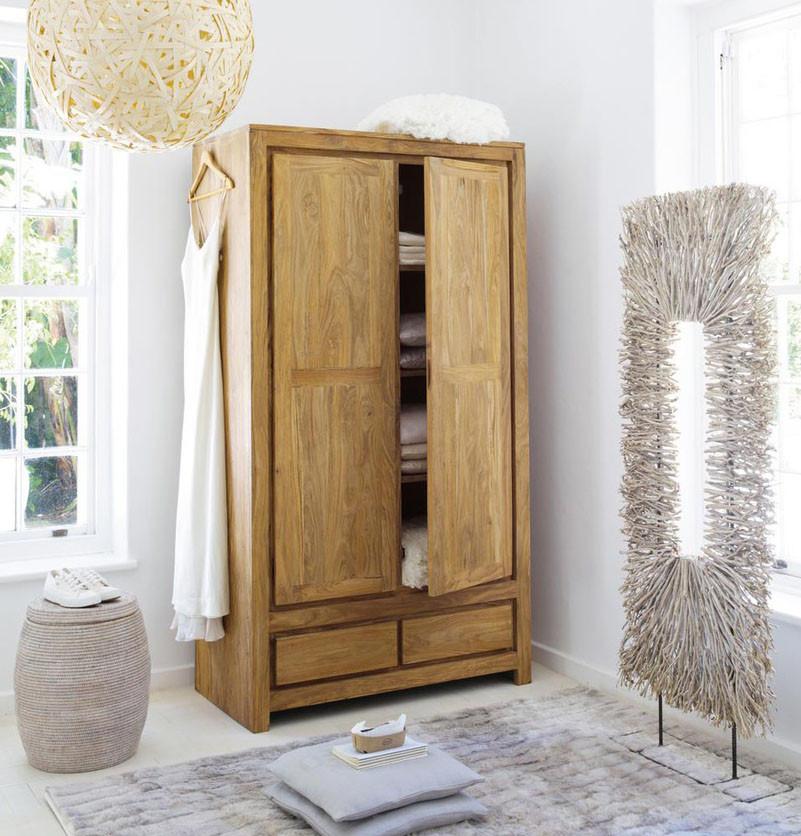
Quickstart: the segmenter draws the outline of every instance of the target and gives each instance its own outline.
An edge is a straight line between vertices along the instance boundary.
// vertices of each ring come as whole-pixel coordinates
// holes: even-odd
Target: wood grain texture
[[[499,605],[407,619],[402,622],[402,661],[404,665],[509,649],[514,648],[513,606],[510,601]]]
[[[523,148],[522,144],[517,142],[494,142],[482,145],[453,143],[446,141],[418,139],[406,135],[334,130],[328,129],[262,125],[251,125],[250,129],[260,135],[265,143],[277,151],[290,150],[300,152],[306,151],[354,154],[386,155],[401,161],[406,157],[417,158],[427,156],[505,161],[511,160],[514,150]]]
[[[429,594],[438,595],[513,575],[512,533],[512,444],[511,440],[509,206],[507,166],[436,158],[425,158],[427,277],[426,312],[429,371],[427,403],[428,427],[428,492]]]
[[[515,676],[515,684],[522,685],[531,681],[531,605],[531,504],[530,481],[530,439],[528,361],[528,316],[526,218],[526,182],[525,157],[523,149],[515,149],[511,166],[510,223],[511,234],[512,314],[512,375],[514,467],[514,530],[515,574],[518,590],[515,612],[516,646],[518,654],[518,666]]]
[[[276,638],[276,657],[275,662],[276,684],[280,686],[309,681],[396,667],[398,663],[398,631],[396,621],[384,622]]]
[[[513,670],[517,667],[517,658],[515,652],[503,652],[495,654],[401,668],[393,670],[310,684],[276,689],[271,696],[273,710],[280,710],[392,691]]]
[[[273,157],[274,186],[275,426],[275,516],[280,535],[275,546],[275,598],[277,605],[383,592],[396,587],[399,546],[399,500],[397,410],[398,390],[396,173],[391,161],[278,154]]]
[[[272,539],[264,509],[269,506],[268,487],[262,476],[269,468],[269,444],[263,434],[269,426],[269,322],[266,303],[267,247],[266,203],[262,196],[267,193],[266,153],[262,145],[251,149],[251,134],[245,129],[194,148],[194,162],[197,166],[202,148],[207,146],[221,166],[238,186],[229,194],[222,241],[219,283],[226,436],[226,458],[228,501],[230,613],[224,620],[225,638],[215,643],[196,642],[196,689],[252,731],[265,731],[269,724],[269,652],[267,626],[269,591],[268,543]],[[215,198],[193,206],[195,213],[205,212],[207,224],[216,211]],[[258,341],[258,358],[253,359],[252,342]]]
[[[389,595],[345,601],[337,601],[309,606],[302,606],[273,610],[270,615],[270,632],[281,632],[336,625],[352,621],[362,621],[392,617],[398,617],[437,612],[458,607],[511,599],[516,596],[518,587],[517,580],[506,580],[467,589],[436,597],[429,596],[425,591],[401,587]]]

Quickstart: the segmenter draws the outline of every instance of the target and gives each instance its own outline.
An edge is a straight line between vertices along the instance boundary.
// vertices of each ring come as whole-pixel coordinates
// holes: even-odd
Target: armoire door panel
[[[273,244],[275,416],[275,596],[277,605],[386,592],[396,587],[399,546],[399,501],[397,405],[398,391],[396,174],[392,161],[279,154],[274,157],[274,240]]]
[[[512,471],[510,342],[508,179],[506,166],[427,157],[425,164],[426,193],[427,313],[429,372],[427,399],[428,433],[428,494],[429,594],[438,595],[512,576]]]

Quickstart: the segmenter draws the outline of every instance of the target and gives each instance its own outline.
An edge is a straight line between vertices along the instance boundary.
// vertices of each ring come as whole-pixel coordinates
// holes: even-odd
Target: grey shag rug
[[[655,716],[610,696],[577,688],[546,699],[518,701],[459,712],[419,722],[410,728],[415,736],[436,743],[484,775],[485,782],[468,790],[491,810],[487,821],[439,829],[437,834],[488,834],[495,836],[542,834],[770,834],[801,833],[801,775],[753,757],[741,758],[742,777],[731,782],[727,750],[683,726],[669,725],[664,747],[656,747]],[[264,790],[274,780],[267,765],[290,746],[257,749],[49,788],[46,797],[68,833],[77,836],[280,836],[310,834],[307,827],[272,806]]]

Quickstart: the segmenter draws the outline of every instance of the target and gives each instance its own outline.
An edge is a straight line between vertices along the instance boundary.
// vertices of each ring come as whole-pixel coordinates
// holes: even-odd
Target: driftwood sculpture
[[[642,199],[623,211],[625,261],[622,271],[625,305],[621,359],[624,475],[622,486],[627,557],[623,591],[626,623],[620,654],[620,682],[684,710],[697,712],[715,725],[730,725],[747,736],[770,727],[772,638],[768,618],[768,581],[772,561],[767,532],[772,519],[770,440],[774,403],[773,381],[775,362],[771,301],[758,269],[771,244],[776,213],[770,192],[743,184]],[[678,388],[673,359],[677,322],[701,322],[705,346],[705,403],[708,429],[705,437],[704,546],[700,555],[681,554],[679,536],[680,499],[677,478],[677,428],[674,421]]]

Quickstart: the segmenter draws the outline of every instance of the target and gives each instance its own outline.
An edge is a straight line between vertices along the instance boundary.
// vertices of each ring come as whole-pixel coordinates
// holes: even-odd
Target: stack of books
[[[332,748],[332,752],[335,756],[355,769],[367,769],[401,762],[427,756],[428,752],[428,745],[407,736],[403,745],[392,748],[374,752],[360,752],[355,749],[352,742],[336,745]]]

